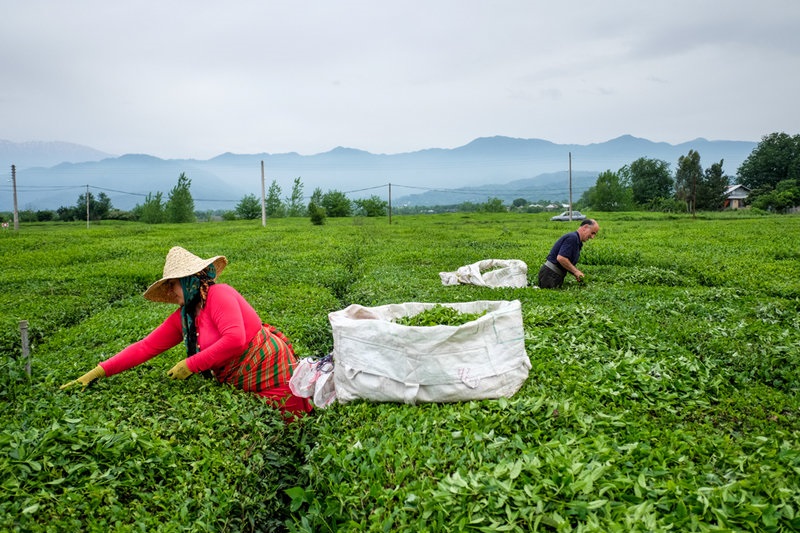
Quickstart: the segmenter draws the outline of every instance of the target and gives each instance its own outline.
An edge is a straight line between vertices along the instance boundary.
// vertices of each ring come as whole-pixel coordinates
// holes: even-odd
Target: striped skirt
[[[288,383],[298,363],[291,344],[285,335],[269,324],[264,324],[260,331],[255,335],[242,355],[232,360],[220,369],[215,369],[214,375],[219,382],[229,384],[239,389],[263,396],[283,411],[287,411],[293,415],[311,411],[311,404],[307,399],[296,397],[291,393]]]

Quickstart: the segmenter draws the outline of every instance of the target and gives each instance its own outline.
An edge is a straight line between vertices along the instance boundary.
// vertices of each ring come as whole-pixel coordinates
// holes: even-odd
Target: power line
[[[141,193],[108,188],[91,185],[25,185],[16,187],[17,192],[56,192],[79,189],[83,189],[110,192],[132,196],[142,197],[146,198],[150,193]],[[207,202],[236,202],[239,201],[235,199],[215,198],[211,199],[201,198],[193,198],[194,201]],[[4,186],[0,186],[0,191],[12,191],[11,187]]]
[[[384,185],[380,185],[366,188],[348,191],[343,191],[343,194],[350,194],[358,192],[369,191],[367,190],[382,189],[389,186],[388,185],[390,184],[382,184]]]
[[[522,196],[533,193],[540,195],[562,195],[567,192],[568,188],[556,186],[540,187],[533,186],[527,189],[517,189],[487,190],[479,188],[442,188],[406,185],[394,183],[390,184],[386,183],[379,185],[343,191],[346,196],[367,191],[383,189],[391,186],[408,189],[469,197],[482,196],[508,196],[515,195]],[[59,192],[85,188],[87,192],[92,190],[145,198],[152,193],[135,192],[92,185],[25,185],[16,187],[19,192]],[[224,203],[237,203],[238,199],[212,198],[192,198],[195,202]],[[577,188],[575,192],[582,193],[591,187]],[[0,185],[0,191],[11,190],[6,186]],[[314,196],[304,195],[304,199],[308,200]]]

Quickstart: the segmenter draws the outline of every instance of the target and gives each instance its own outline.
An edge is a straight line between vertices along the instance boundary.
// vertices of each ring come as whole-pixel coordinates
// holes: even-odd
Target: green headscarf
[[[205,269],[193,275],[184,277],[179,279],[183,293],[184,299],[184,304],[181,308],[181,315],[182,327],[187,353],[187,357],[194,355],[198,350],[197,332],[195,323],[197,311],[205,302],[207,295],[208,287],[214,284],[214,280],[216,276],[216,267],[212,264]]]

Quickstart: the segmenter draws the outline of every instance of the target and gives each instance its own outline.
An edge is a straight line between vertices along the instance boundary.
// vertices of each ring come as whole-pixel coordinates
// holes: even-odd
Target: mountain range
[[[94,196],[105,191],[115,208],[127,210],[144,201],[148,193],[162,192],[165,200],[182,172],[191,180],[191,190],[197,210],[232,209],[247,193],[261,197],[262,183],[261,165],[263,161],[265,188],[275,183],[281,188],[282,197],[290,196],[295,178],[300,178],[306,198],[316,189],[341,191],[354,199],[375,195],[385,199],[391,198],[393,205],[425,206],[480,202],[496,196],[509,203],[514,199],[566,201],[572,191],[573,202],[595,182],[598,174],[607,170],[615,171],[641,157],[665,160],[674,173],[679,157],[693,150],[699,152],[704,169],[723,159],[723,171],[732,177],[758,143],[745,141],[711,141],[701,138],[675,145],[625,135],[605,142],[585,145],[557,144],[542,139],[524,139],[499,136],[478,138],[463,146],[451,149],[433,148],[399,154],[376,154],[352,148],[338,147],[323,153],[305,156],[295,153],[223,154],[207,160],[185,159],[163,159],[143,154],[112,155],[84,146],[61,142],[39,142],[17,143],[0,140],[0,211],[10,211],[13,206],[11,165],[15,165],[18,209],[42,210],[74,205],[87,188]]]

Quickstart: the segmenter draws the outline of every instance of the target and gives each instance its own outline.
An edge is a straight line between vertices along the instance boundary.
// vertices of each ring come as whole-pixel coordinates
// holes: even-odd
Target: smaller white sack
[[[471,284],[476,286],[497,287],[508,287],[523,288],[528,286],[528,280],[527,276],[528,270],[527,265],[524,261],[513,259],[508,260],[498,259],[487,259],[472,264],[460,267],[456,272],[439,272],[443,285]]]
[[[320,372],[317,380],[313,397],[313,402],[316,407],[321,408],[325,408],[334,402],[337,398],[334,380],[334,374],[332,370],[328,372]]]
[[[326,407],[336,400],[336,394],[333,376],[334,366],[330,355],[318,360],[311,357],[301,358],[289,382],[290,389],[295,396],[306,398],[312,398],[316,407]]]
[[[329,315],[333,333],[335,370],[334,377],[337,400],[341,403],[357,399],[414,404],[424,402],[452,402],[513,396],[527,379],[531,364],[525,349],[520,300],[510,301],[485,301],[439,304],[451,307],[462,313],[486,313],[477,319],[460,326],[406,326],[393,322],[399,317],[415,315],[438,304],[426,303],[393,304],[369,308],[355,304]]]
[[[293,395],[300,397],[307,398],[311,397],[314,393],[317,377],[316,362],[310,356],[299,360],[298,365],[295,369],[289,381],[289,386]]]

